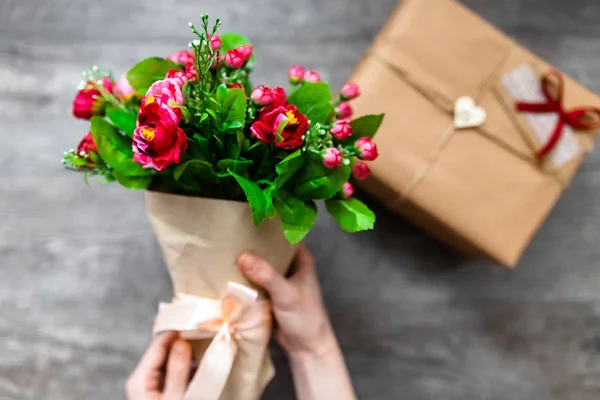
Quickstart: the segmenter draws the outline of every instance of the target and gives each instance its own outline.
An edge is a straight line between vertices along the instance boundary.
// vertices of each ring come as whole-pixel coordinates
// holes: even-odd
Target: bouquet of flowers
[[[242,35],[231,33],[217,35],[220,20],[211,26],[207,15],[202,15],[202,27],[189,25],[196,38],[189,44],[190,48],[163,58],[151,58],[141,61],[119,80],[96,67],[86,71],[73,104],[73,115],[91,121],[91,129],[76,149],[64,153],[63,163],[68,169],[82,173],[87,181],[92,175],[106,182],[116,181],[128,189],[145,189],[148,213],[173,280],[176,297],[172,303],[161,306],[155,329],[177,329],[193,340],[196,358],[204,357],[197,374],[212,382],[216,382],[213,393],[200,398],[256,399],[273,374],[267,351],[269,313],[254,312],[267,300],[238,273],[236,259],[242,251],[253,250],[285,272],[294,254],[294,245],[302,240],[317,220],[316,200],[325,200],[327,210],[345,231],[355,232],[373,228],[375,217],[368,207],[354,197],[350,179],[365,179],[369,174],[368,162],[377,158],[377,148],[372,139],[383,119],[383,115],[369,115],[354,119],[349,101],[359,95],[359,88],[350,82],[334,99],[327,83],[321,81],[317,73],[296,65],[288,70],[290,89],[251,86],[250,75],[255,63],[252,45]],[[227,375],[215,377],[203,367],[204,359],[228,359]],[[260,339],[243,333],[244,318],[254,318],[267,334]],[[236,312],[224,311],[230,300]],[[231,336],[237,323],[237,336]]]

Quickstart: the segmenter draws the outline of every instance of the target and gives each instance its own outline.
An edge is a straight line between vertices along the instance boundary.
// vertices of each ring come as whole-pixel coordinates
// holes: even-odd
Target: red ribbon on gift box
[[[566,110],[563,104],[565,83],[562,74],[556,70],[550,70],[542,75],[541,80],[541,89],[547,101],[542,103],[516,102],[516,109],[521,112],[534,113],[558,113],[559,119],[548,141],[541,148],[536,151],[537,157],[543,157],[547,155],[556,147],[562,136],[565,124],[577,130],[590,131],[595,130],[600,128],[600,109],[592,106],[581,106]]]

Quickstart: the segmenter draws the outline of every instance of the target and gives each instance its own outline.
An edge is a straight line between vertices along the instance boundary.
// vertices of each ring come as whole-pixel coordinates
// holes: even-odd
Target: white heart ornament
[[[485,122],[487,117],[486,111],[480,106],[476,106],[475,102],[471,97],[463,96],[458,99],[455,103],[454,112],[454,127],[457,129],[462,129],[482,126]]]

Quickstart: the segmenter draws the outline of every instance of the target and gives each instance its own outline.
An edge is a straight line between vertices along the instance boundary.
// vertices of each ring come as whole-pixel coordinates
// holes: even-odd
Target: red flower
[[[227,87],[230,89],[238,88],[243,89],[245,90],[244,86],[240,83],[234,83],[236,84],[232,84]]]
[[[332,135],[337,139],[340,140],[344,140],[348,138],[352,135],[352,128],[350,124],[346,121],[344,120],[340,120],[342,121],[336,121],[333,126],[331,130]]]
[[[190,63],[194,63],[194,54],[195,53],[190,50],[182,50],[180,51],[172,54],[167,57],[167,59],[175,63],[177,63],[184,66]]]
[[[276,87],[272,89],[272,93],[273,99],[272,105],[277,106],[284,106],[288,103],[287,102],[286,94],[284,89],[280,87]]]
[[[354,177],[358,180],[363,180],[367,178],[370,174],[370,169],[366,163],[362,162],[357,162],[352,169],[352,173]]]
[[[303,136],[310,126],[306,116],[297,111],[296,107],[291,105],[283,106],[275,106],[271,105],[261,113],[260,119],[254,122],[251,127],[252,134],[259,140],[266,143],[273,144],[278,147],[287,150],[291,150],[300,147],[303,143]]]
[[[87,82],[83,89],[78,92],[73,102],[73,115],[77,118],[89,120],[94,116],[100,116],[104,115],[106,104],[101,92],[97,89],[95,87],[93,83]],[[113,93],[113,82],[109,77],[105,77],[103,81],[103,86],[108,92]]]
[[[98,150],[94,140],[91,132],[88,132],[82,139],[77,149],[77,155],[82,156],[80,155],[90,154],[91,152],[98,153]]]
[[[138,122],[138,128],[134,131],[133,138],[133,161],[139,162],[146,168],[151,168],[161,171],[168,167],[171,163],[179,163],[183,154],[187,149],[187,138],[184,131],[178,127],[178,119],[170,109],[157,103],[151,103],[146,106],[142,117],[141,113]]]
[[[242,67],[246,60],[245,60],[244,56],[240,51],[236,49],[232,49],[227,52],[225,56],[225,62],[226,66],[232,69],[238,69]]]
[[[192,62],[193,63],[188,63],[185,67],[185,72],[188,79],[189,80],[191,79],[195,79],[197,76],[197,71],[194,63]]]
[[[236,51],[237,49],[242,55],[245,61],[248,61],[252,55],[253,51],[253,46],[249,44],[245,44],[247,45],[243,45],[236,47]]]

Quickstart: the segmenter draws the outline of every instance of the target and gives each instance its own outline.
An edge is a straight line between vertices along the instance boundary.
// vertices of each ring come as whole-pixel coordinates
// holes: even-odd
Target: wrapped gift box
[[[559,120],[559,112],[539,114],[541,126],[534,127],[525,113],[517,111],[514,90],[530,89],[523,75],[514,71],[535,71],[541,94],[541,76],[552,67],[520,46],[465,7],[451,0],[404,0],[382,30],[354,73],[352,80],[360,85],[363,94],[354,103],[355,115],[385,112],[386,116],[377,137],[380,158],[371,165],[372,175],[364,184],[364,188],[391,208],[452,247],[468,254],[493,259],[507,266],[515,266],[521,254],[579,167],[586,153],[594,147],[595,131],[578,131],[566,125],[556,147],[545,158],[535,154],[551,133],[538,132],[540,127],[550,130]],[[481,126],[468,129],[455,129],[455,101],[467,95],[486,111],[487,118]],[[566,109],[577,106],[600,104],[600,99],[569,77],[563,75],[564,93],[560,99]],[[552,80],[551,93],[558,97],[558,80]]]

